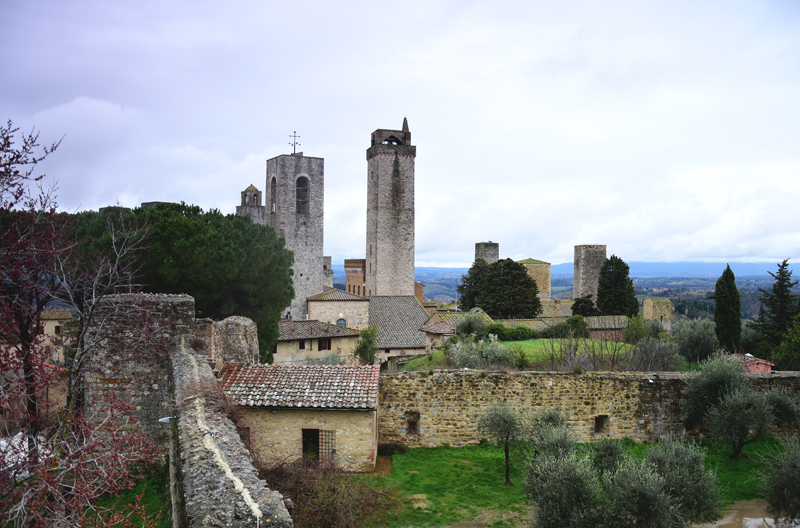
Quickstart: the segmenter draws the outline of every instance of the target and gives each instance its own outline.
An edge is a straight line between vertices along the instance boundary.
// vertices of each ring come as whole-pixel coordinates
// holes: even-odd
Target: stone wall
[[[491,264],[499,260],[499,243],[490,242],[480,242],[475,244],[475,261],[482,258],[487,264]]]
[[[551,264],[543,261],[537,261],[534,259],[528,259],[521,262],[525,267],[529,276],[536,282],[539,294],[538,296],[540,300],[551,300]]]
[[[169,415],[171,400],[168,385],[169,367],[165,348],[170,339],[191,332],[194,326],[194,299],[186,295],[139,295],[125,294],[110,296],[99,306],[89,331],[89,346],[86,360],[85,389],[85,406],[88,416],[104,417],[110,398],[123,398],[133,405],[134,413],[141,429],[161,442],[166,444],[166,430],[156,420]]]
[[[240,426],[249,427],[251,447],[265,461],[279,461],[301,457],[302,452],[302,429],[316,429],[335,432],[335,457],[338,464],[349,471],[365,472],[374,470],[376,451],[376,411],[314,410],[297,410],[291,409],[279,410],[244,408]]]
[[[667,298],[648,298],[643,300],[643,315],[644,319],[660,321],[668,332],[671,328],[672,308],[672,302]]]
[[[344,318],[346,322],[347,327],[361,330],[369,327],[369,301],[365,299],[362,301],[308,301],[309,320],[315,320],[332,324],[336,324],[339,318]]]
[[[576,245],[574,251],[573,298],[577,298],[585,295],[592,294],[592,300],[596,302],[600,270],[606,258],[606,245]]]
[[[213,323],[213,346],[211,358],[217,370],[226,362],[251,364],[259,363],[259,345],[256,325],[251,319],[241,316],[232,316],[220,321]]]
[[[306,364],[309,358],[318,359],[329,355],[336,352],[345,365],[353,360],[352,352],[355,347],[357,336],[351,337],[335,337],[331,338],[331,343],[332,349],[328,350],[318,351],[319,339],[316,338],[304,340],[307,348],[301,349],[299,347],[300,340],[284,341],[278,341],[274,355],[274,364],[289,365]]]
[[[472,370],[454,371],[436,370],[431,372],[391,373],[382,374],[379,387],[379,442],[402,442],[412,447],[424,446],[435,447],[447,444],[458,446],[478,443],[481,437],[476,428],[476,417],[497,402],[507,402],[525,413],[552,407],[568,414],[569,424],[581,442],[592,442],[607,438],[630,438],[638,442],[646,442],[666,433],[685,434],[682,417],[682,393],[690,375],[677,373],[657,376],[646,373],[595,373],[576,374],[548,372],[484,372]],[[786,387],[792,395],[800,395],[800,373],[750,375],[756,390],[779,386]]]
[[[172,420],[170,458],[171,487],[173,494],[173,526],[177,528],[202,527],[206,528],[273,527],[287,528],[293,525],[280,494],[267,488],[265,482],[259,479],[247,449],[240,438],[235,425],[221,412],[207,403],[207,396],[214,393],[217,382],[208,364],[189,347],[186,339],[181,337],[170,346],[169,355],[172,371],[172,388],[176,396],[177,420]]]

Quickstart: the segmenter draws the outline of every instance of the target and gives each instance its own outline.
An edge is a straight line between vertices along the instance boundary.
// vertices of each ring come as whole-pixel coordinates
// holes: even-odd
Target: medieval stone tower
[[[491,241],[487,242],[480,242],[475,244],[475,261],[482,258],[487,264],[491,264],[499,260],[499,243],[494,243]]]
[[[250,216],[254,223],[262,225],[266,224],[266,207],[262,205],[262,193],[252,184],[241,192],[241,205],[236,207],[236,214],[240,216]]]
[[[574,251],[573,297],[577,298],[588,294],[592,294],[592,300],[596,304],[600,270],[606,258],[606,245],[576,245]]]
[[[365,290],[368,296],[414,295],[415,238],[414,203],[414,176],[416,147],[411,145],[411,137],[406,118],[401,131],[379,129],[372,133],[370,147],[367,151],[368,171],[367,228]]]
[[[323,258],[324,180],[324,158],[309,157],[298,154],[283,155],[267,160],[266,189],[267,200],[266,213],[267,224],[274,228],[278,236],[286,240],[286,248],[294,252],[293,281],[295,296],[286,314],[295,319],[304,319],[307,313],[307,297],[323,292],[325,269]]]

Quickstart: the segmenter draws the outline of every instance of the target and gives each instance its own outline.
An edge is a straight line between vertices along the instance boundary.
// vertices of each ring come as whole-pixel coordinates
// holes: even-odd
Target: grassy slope
[[[493,521],[492,528],[505,528],[521,525],[528,512],[522,485],[524,475],[512,465],[511,479],[515,486],[511,488],[504,487],[504,463],[502,449],[487,444],[456,448],[447,446],[436,449],[422,448],[409,450],[404,454],[394,454],[391,477],[384,479],[388,484],[400,486],[410,503],[401,514],[390,521],[389,526],[437,526],[479,519]],[[762,468],[761,458],[780,450],[780,444],[773,438],[744,447],[748,458],[734,461],[729,458],[730,449],[705,440],[700,444],[707,449],[706,468],[716,472],[726,505],[736,501],[758,499],[760,486],[758,471]],[[628,440],[625,444],[631,454],[641,457],[653,445],[637,445]],[[414,508],[411,502],[425,502],[426,508]],[[424,499],[411,499],[416,495],[425,495]]]
[[[98,501],[99,507],[124,510],[126,506],[135,503],[135,497],[143,492],[142,503],[146,508],[148,515],[154,517],[161,511],[160,519],[156,526],[160,528],[169,528],[171,524],[171,516],[169,490],[169,477],[166,471],[159,475],[140,482],[135,488],[121,492],[117,497],[108,496]],[[141,519],[134,519],[136,526],[141,526]]]

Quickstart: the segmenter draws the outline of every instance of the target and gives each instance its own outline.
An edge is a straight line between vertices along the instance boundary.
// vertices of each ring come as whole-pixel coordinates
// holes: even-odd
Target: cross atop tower
[[[301,137],[296,134],[296,131],[293,131],[293,134],[288,136],[293,139],[293,142],[289,143],[289,145],[293,147],[293,155],[296,154],[296,146],[301,146],[301,144],[297,142],[297,138]]]

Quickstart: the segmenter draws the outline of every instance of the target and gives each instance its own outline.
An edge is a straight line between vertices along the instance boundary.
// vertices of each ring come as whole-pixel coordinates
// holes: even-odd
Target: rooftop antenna
[[[297,138],[301,137],[296,134],[296,131],[293,131],[293,134],[288,136],[293,139],[293,142],[289,143],[289,145],[293,147],[293,152],[292,156],[296,154],[296,146],[301,146],[301,144],[297,142]]]

